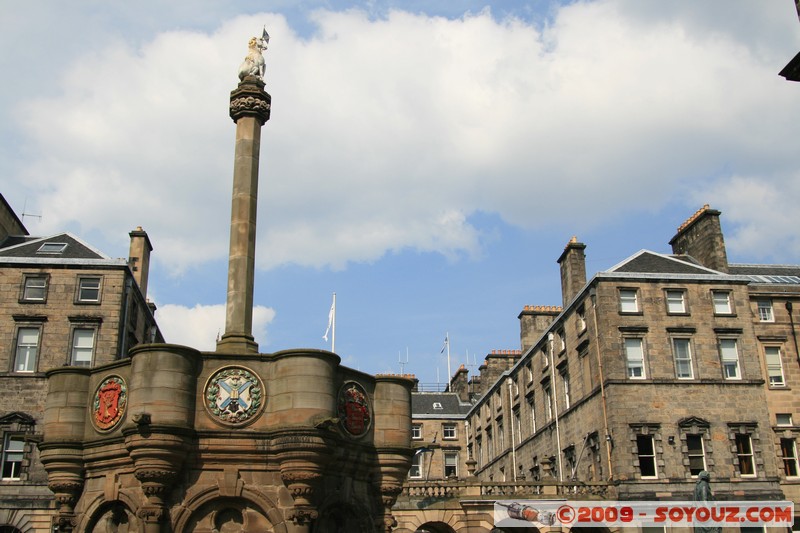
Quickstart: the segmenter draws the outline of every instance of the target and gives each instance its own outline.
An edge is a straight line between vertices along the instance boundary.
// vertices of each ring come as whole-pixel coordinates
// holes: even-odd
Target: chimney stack
[[[565,308],[571,300],[576,296],[586,283],[586,275],[585,256],[584,252],[586,245],[577,241],[577,237],[573,236],[557,261],[560,266],[562,294],[562,304]]]
[[[688,255],[695,259],[703,266],[722,272],[728,273],[728,263],[726,249],[720,222],[720,211],[712,209],[706,204],[682,224],[678,229],[676,234],[669,242],[673,249],[673,253],[677,255]]]
[[[225,332],[217,344],[217,351],[232,353],[258,353],[258,346],[252,335],[252,326],[254,295],[256,220],[261,129],[270,116],[271,96],[264,91],[264,82],[256,76],[246,75],[230,96],[230,116],[236,124],[236,135],[231,220],[230,243]]]
[[[526,352],[548,329],[552,325],[553,321],[564,309],[560,306],[537,306],[526,305],[523,310],[518,316],[520,323],[520,339],[522,352]]]
[[[134,279],[138,285],[144,297],[146,298],[148,285],[150,254],[153,248],[147,234],[140,225],[137,228],[129,233],[130,240],[130,244],[128,264],[133,274]]]

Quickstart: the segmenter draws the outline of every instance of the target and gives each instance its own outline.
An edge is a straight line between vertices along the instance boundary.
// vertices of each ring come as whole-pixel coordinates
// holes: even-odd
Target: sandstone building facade
[[[51,369],[64,366],[80,368],[112,363],[125,357],[128,350],[142,343],[164,342],[153,316],[155,307],[145,299],[151,246],[146,233],[140,227],[131,232],[130,259],[112,259],[71,234],[65,233],[42,237],[31,236],[5,199],[0,195],[0,347],[0,435],[2,479],[0,483],[0,524],[12,530],[50,530],[52,514],[52,493],[47,487],[46,473],[41,462],[37,444],[42,441],[47,387],[45,375]]]

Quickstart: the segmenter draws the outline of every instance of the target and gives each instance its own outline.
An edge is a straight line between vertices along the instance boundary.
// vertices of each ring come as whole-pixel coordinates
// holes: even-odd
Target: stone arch
[[[23,533],[19,529],[14,526],[3,524],[5,525],[0,525],[0,533]]]
[[[102,495],[98,495],[84,506],[82,510],[76,508],[76,514],[78,519],[75,531],[82,531],[91,532],[92,521],[98,519],[102,510],[115,505],[119,505],[124,506],[135,518],[139,505],[139,501],[127,490],[122,489],[118,492],[115,500],[105,500]]]
[[[426,522],[417,528],[414,533],[455,533],[455,530],[450,526],[442,522]]]
[[[119,500],[103,502],[99,505],[97,505],[92,513],[87,513],[86,527],[82,529],[87,533],[133,533],[142,531],[142,524],[135,514],[127,504]]]
[[[262,531],[270,533],[288,533],[282,513],[268,497],[257,491],[243,487],[239,496],[221,495],[218,487],[209,487],[185,501],[173,519],[175,533],[190,533],[216,529],[220,533],[235,529],[237,521],[241,519],[242,531]]]
[[[0,509],[0,533],[27,533],[35,530],[35,525],[31,519],[31,515],[21,509]]]

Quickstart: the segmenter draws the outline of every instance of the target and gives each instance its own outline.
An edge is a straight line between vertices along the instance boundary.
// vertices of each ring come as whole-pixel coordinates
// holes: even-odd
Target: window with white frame
[[[502,418],[497,420],[497,430],[498,450],[501,454],[505,447],[505,438],[504,440],[505,435],[503,422]]]
[[[73,337],[71,355],[71,366],[82,366],[87,367],[92,365],[92,361],[95,343],[95,337],[96,331],[92,328],[75,328],[73,331]]]
[[[569,374],[565,371],[561,371],[560,376],[562,381],[564,396],[565,409],[569,409],[571,405],[570,386]]]
[[[795,438],[781,438],[780,441],[781,449],[781,453],[783,461],[784,473],[786,477],[798,477],[798,461]]]
[[[791,413],[776,413],[776,426],[793,426],[793,419]]]
[[[774,322],[773,306],[771,300],[758,300],[757,305],[759,320],[762,322]]]
[[[566,344],[565,333],[563,329],[559,329],[556,334],[557,349],[559,353],[566,351]]]
[[[679,379],[693,379],[693,374],[692,358],[691,351],[690,340],[686,338],[673,338],[672,343],[675,366],[676,377]]]
[[[514,432],[513,438],[517,440],[511,444],[514,445],[521,443],[521,434],[522,430],[521,421],[520,408],[521,407],[517,406],[512,409],[512,420]]]
[[[40,335],[40,328],[36,327],[20,327],[17,331],[17,338],[15,354],[14,372],[36,372]]]
[[[719,339],[719,346],[720,356],[723,373],[723,377],[726,379],[741,379],[741,375],[739,361],[738,344],[736,339],[727,338]]]
[[[448,423],[443,424],[442,430],[444,439],[457,439],[457,433],[456,424]]]
[[[527,397],[527,402],[530,415],[531,435],[535,433],[537,429],[536,424],[535,401],[534,395],[532,394]]]
[[[526,381],[529,384],[533,382],[533,375],[531,363],[529,363],[525,368]]]
[[[63,253],[67,246],[67,243],[51,242],[44,242],[37,251],[37,253],[44,254],[59,254]]]
[[[576,314],[577,330],[579,334],[585,331],[587,327],[586,320],[585,312],[585,308],[582,304],[577,310]]]
[[[412,427],[412,439],[417,440],[423,439],[422,438],[422,425],[420,424],[413,424]]]
[[[769,386],[774,387],[783,387],[786,385],[783,370],[781,356],[781,350],[779,346],[764,346],[764,349],[766,364]]]
[[[47,284],[48,278],[44,275],[24,275],[23,288],[21,301],[28,302],[43,302],[46,300],[47,292]]]
[[[667,312],[670,314],[684,314],[687,312],[686,299],[686,294],[684,290],[674,289],[669,289],[665,291],[666,295]]]
[[[494,455],[494,443],[493,438],[492,429],[487,427],[486,432],[486,443],[487,459],[491,459]]]
[[[0,467],[2,470],[2,480],[19,480],[21,476],[22,465],[24,456],[24,439],[19,435],[10,435],[6,434],[3,441],[2,459]]]
[[[712,293],[712,298],[714,309],[714,313],[718,315],[730,315],[733,311],[733,307],[731,301],[731,295],[730,291],[714,290]]]
[[[624,346],[626,361],[627,374],[630,379],[645,379],[643,339],[637,337],[635,338],[624,338]]]
[[[549,384],[544,385],[542,390],[543,394],[543,400],[545,409],[545,413],[546,421],[551,421],[553,416],[552,403],[552,399],[551,390]]]
[[[639,467],[639,471],[642,478],[658,478],[656,455],[653,435],[636,435],[636,445]]]
[[[687,434],[686,437],[687,454],[689,465],[690,475],[695,478],[701,471],[706,470],[705,448],[702,434]]]
[[[619,289],[620,312],[625,313],[639,313],[638,291],[635,289]]]
[[[749,476],[756,476],[755,463],[751,437],[749,434],[737,433],[734,437],[736,449],[737,462],[740,475],[744,477]]]
[[[423,458],[424,452],[417,450],[415,454],[412,458],[412,463],[409,472],[409,478],[413,479],[417,479],[422,478],[423,464]]]
[[[444,475],[446,478],[458,476],[458,453],[449,451],[444,453]]]
[[[100,285],[101,281],[99,277],[80,277],[78,281],[78,288],[77,301],[85,303],[96,303],[100,301]]]

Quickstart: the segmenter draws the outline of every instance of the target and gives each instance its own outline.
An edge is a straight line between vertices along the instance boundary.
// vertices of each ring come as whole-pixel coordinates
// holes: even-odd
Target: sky
[[[519,313],[525,305],[561,305],[558,257],[571,236],[586,244],[588,277],[643,249],[666,253],[677,227],[705,203],[720,211],[730,261],[740,263],[800,263],[800,178],[796,141],[800,133],[800,87],[777,74],[800,49],[800,25],[793,0],[557,1],[241,1],[193,0],[118,2],[94,0],[18,2],[0,1],[0,190],[34,236],[69,231],[113,257],[127,257],[130,231],[141,225],[154,243],[148,297],[158,305],[156,316],[167,341],[210,351],[223,330],[235,127],[228,115],[228,100],[250,37],[269,30],[265,82],[272,99],[272,117],[262,130],[253,333],[262,353],[294,348],[332,349],[323,338],[334,291],[337,303],[335,350],[345,365],[370,373],[413,373],[424,383],[447,382],[448,364],[442,349],[446,334],[450,338],[451,369],[480,362],[494,349],[519,349]]]

